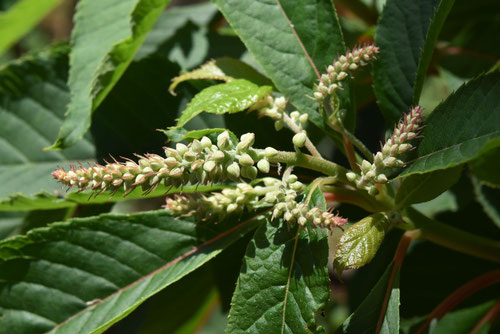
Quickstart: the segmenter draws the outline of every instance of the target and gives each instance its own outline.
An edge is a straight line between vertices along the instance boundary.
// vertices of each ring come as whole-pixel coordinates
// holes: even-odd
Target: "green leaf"
[[[426,202],[431,200],[437,197],[453,185],[459,180],[462,170],[462,166],[458,166],[453,168],[444,170],[440,170],[425,174],[417,174],[404,178],[396,194],[395,203],[398,208],[403,208],[412,204]]]
[[[500,146],[488,151],[480,156],[469,163],[472,172],[482,183],[492,187],[500,187],[500,173],[498,172],[500,169],[500,159],[498,158],[500,155]]]
[[[173,218],[163,211],[128,215],[104,215],[53,224],[48,228],[34,229],[24,237],[19,237],[0,243],[0,333],[24,332],[28,333],[100,333],[127,315],[148,298],[210,260],[226,247],[256,226],[257,220],[250,219],[236,226],[229,222],[217,225],[197,224],[189,220]]]
[[[429,334],[445,334],[449,333],[460,334],[468,334],[495,303],[495,301],[490,301],[485,303],[471,307],[448,313],[441,319],[437,323],[429,332]]]
[[[343,234],[338,243],[334,260],[334,267],[339,275],[346,269],[352,269],[361,267],[368,263],[372,260],[381,244],[389,227],[390,222],[385,213],[379,213],[366,217],[348,228]]]
[[[420,203],[413,206],[418,210],[418,211],[431,218],[440,213],[446,211],[456,212],[458,209],[458,202],[456,196],[449,190],[444,192],[440,195],[433,199],[427,202]]]
[[[500,57],[500,49],[495,44],[491,42],[491,35],[483,33],[486,31],[500,31],[500,20],[497,14],[498,2],[495,0],[482,0],[472,1],[460,0],[455,2],[454,6],[450,12],[439,38],[446,43],[446,51],[439,54],[439,61],[440,65],[462,78],[472,78],[478,74],[487,71],[492,68]],[[447,52],[455,49],[457,52]]]
[[[420,1],[404,0],[388,0],[378,23],[375,36],[375,43],[380,49],[379,60],[375,62],[373,69],[374,85],[374,90],[381,110],[388,123],[394,124],[410,106],[418,103],[424,79],[433,53],[434,45],[444,22],[455,0],[424,0]]]
[[[246,110],[253,105],[271,91],[271,87],[267,86],[260,87],[246,80],[239,79],[225,83],[211,86],[203,90],[195,96],[177,122],[176,127],[181,127],[197,115],[204,111],[211,113],[217,114],[234,113]]]
[[[196,69],[183,74],[172,79],[172,83],[169,87],[169,92],[174,95],[174,91],[178,84],[185,81],[190,80],[208,79],[225,81],[227,82],[232,80],[233,78],[225,74],[216,64],[215,60],[211,60],[200,67]]]
[[[395,262],[391,262],[382,276],[361,304],[349,317],[336,332],[336,334],[367,334],[376,332],[377,325],[391,274]],[[391,288],[389,298],[380,333],[391,334],[399,332],[399,311],[400,295],[399,286],[400,270],[397,268]]]
[[[162,12],[137,53],[135,59],[142,59],[156,53],[161,53],[167,55],[169,60],[177,63],[183,68],[190,68],[198,64],[203,61],[210,46],[207,37],[208,26],[211,21],[218,11],[211,2],[198,4],[172,7]],[[187,32],[188,37],[182,33]],[[189,45],[187,51],[185,45]]]
[[[0,54],[4,53],[9,48],[17,41],[37,25],[39,21],[51,11],[60,1],[58,0],[20,0],[5,12],[0,12]]]
[[[86,138],[73,147],[62,151],[43,151],[43,147],[53,141],[64,116],[65,107],[69,100],[69,94],[65,85],[68,68],[67,59],[64,48],[42,53],[35,58],[27,58],[4,67],[0,72],[0,132],[3,138],[0,142],[0,185],[0,208],[10,207],[11,210],[23,210],[23,206],[29,204],[32,199],[40,202],[34,208],[48,208],[67,207],[68,203],[63,203],[52,191],[60,188],[51,176],[51,172],[56,169],[57,165],[69,160],[76,164],[79,159],[83,161],[96,155],[94,145]]]
[[[167,4],[170,0],[114,0],[102,1],[82,0],[78,4],[75,16],[75,25],[71,36],[72,47],[70,64],[71,68],[68,84],[71,92],[71,98],[65,120],[60,130],[58,139],[50,149],[60,149],[72,146],[79,142],[90,126],[92,113],[103,100],[117,82],[130,63],[145,37]]]
[[[471,177],[472,182],[476,199],[482,206],[483,210],[492,221],[500,228],[500,189],[495,189],[481,184],[481,182],[476,177]]]
[[[130,315],[113,326],[112,332],[135,334],[143,333],[156,334],[164,333],[175,334],[184,334],[196,332],[197,328],[203,325],[205,319],[213,310],[214,305],[218,302],[218,296],[213,281],[211,267],[206,264],[188,275],[159,292],[142,304]],[[167,317],[164,315],[172,315],[175,314],[175,317]],[[218,259],[221,255],[220,253],[213,261]]]
[[[248,245],[230,310],[227,333],[325,333],[315,322],[314,313],[324,307],[329,297],[329,280],[327,268],[328,256],[327,236],[323,233],[307,233],[303,231],[297,234],[297,228],[290,229],[280,219],[261,225],[256,231],[253,239]]]
[[[216,66],[220,68],[223,72],[232,77],[239,79],[245,79],[254,83],[260,86],[272,86],[273,90],[277,90],[274,86],[273,82],[268,78],[262,74],[253,67],[246,63],[238,59],[233,58],[229,57],[220,57],[215,60]]]
[[[341,30],[332,2],[327,0],[293,0],[281,0],[276,2],[248,0],[214,0],[215,3],[266,73],[284,95],[290,98],[291,103],[303,113],[308,113],[311,121],[317,126],[324,129],[323,121],[317,110],[318,106],[316,102],[309,97],[313,96],[313,85],[318,80],[319,72],[324,70],[340,54],[346,53]],[[346,125],[351,126],[355,117],[349,112],[350,118],[345,121]],[[343,97],[348,95],[348,87],[346,87]],[[343,99],[344,107],[347,107],[347,99]]]
[[[431,172],[437,170],[451,168],[475,159],[480,154],[500,145],[500,105],[498,101],[500,94],[500,71],[475,78],[462,86],[435,109],[425,122],[425,129],[422,134],[423,140],[418,144],[417,157],[398,177]]]
[[[0,240],[1,240],[10,236],[20,229],[23,223],[24,218],[26,214],[22,212],[0,212]]]

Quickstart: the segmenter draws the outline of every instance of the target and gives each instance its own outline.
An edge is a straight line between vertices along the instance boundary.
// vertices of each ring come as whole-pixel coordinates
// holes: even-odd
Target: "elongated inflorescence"
[[[347,219],[316,207],[310,208],[307,202],[297,202],[296,199],[300,191],[297,184],[297,177],[293,174],[288,175],[285,173],[280,186],[275,192],[266,194],[269,199],[275,199],[275,204],[272,217],[275,218],[282,217],[287,223],[292,224],[296,223],[302,226],[311,225],[309,226],[327,228],[331,230],[335,227],[338,227],[347,224]]]
[[[401,155],[409,151],[413,146],[409,143],[412,139],[416,138],[421,128],[422,118],[422,111],[421,107],[417,106],[410,109],[410,113],[406,114],[396,127],[391,137],[385,142],[380,151],[374,155],[373,164],[364,159],[361,165],[361,175],[351,172],[346,174],[347,178],[352,182],[356,182],[356,186],[361,189],[366,189],[372,194],[376,194],[377,190],[374,184],[381,183],[387,183],[388,179],[384,172],[385,168],[396,168],[403,167],[405,163],[400,159]]]
[[[69,188],[76,187],[82,190],[91,189],[98,193],[108,190],[113,193],[121,189],[127,194],[140,185],[145,192],[153,191],[162,181],[167,186],[179,187],[188,184],[205,184],[218,182],[227,178],[238,181],[242,178],[253,179],[257,176],[259,170],[264,173],[269,172],[270,166],[264,154],[256,152],[252,147],[254,140],[254,133],[243,134],[239,143],[234,146],[227,131],[219,135],[215,145],[208,137],[204,137],[200,140],[195,140],[188,145],[178,143],[175,148],[164,148],[166,157],[154,154],[138,155],[139,159],[137,162],[130,160],[123,162],[108,163],[104,165],[96,164],[87,168],[80,166],[71,166],[70,170],[59,169],[51,173],[54,177]]]
[[[315,88],[314,97],[316,101],[320,103],[334,96],[337,89],[342,89],[342,81],[346,79],[347,77],[352,76],[352,71],[356,70],[358,67],[367,65],[371,60],[375,59],[375,55],[379,52],[379,48],[372,44],[368,44],[356,48],[339,57],[333,64],[327,67],[327,73],[323,74]]]
[[[306,186],[299,181],[294,174],[284,175],[283,180],[272,178],[265,178],[260,182],[264,184],[253,187],[245,183],[240,183],[233,189],[225,189],[220,193],[214,193],[209,196],[199,195],[194,195],[177,196],[167,199],[166,209],[177,215],[192,215],[206,219],[214,218],[221,219],[230,214],[242,213],[245,209],[250,211],[255,209],[274,206],[272,219],[282,218],[289,224],[292,225],[297,223],[302,226],[308,225],[332,229],[346,224],[348,220],[318,208],[310,208],[307,202],[297,202],[297,198]]]

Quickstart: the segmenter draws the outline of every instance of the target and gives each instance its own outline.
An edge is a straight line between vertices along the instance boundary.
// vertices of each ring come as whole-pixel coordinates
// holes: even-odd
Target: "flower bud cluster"
[[[335,95],[335,91],[338,89],[342,89],[342,81],[346,78],[351,75],[351,71],[355,71],[358,67],[367,65],[370,60],[375,59],[375,54],[379,52],[379,48],[372,44],[368,44],[364,46],[356,48],[339,57],[333,64],[327,67],[327,73],[322,75],[319,81],[315,88],[314,97],[316,101],[320,103],[329,98]]]
[[[287,117],[286,110],[287,100],[283,97],[278,97],[274,99],[271,95],[267,95],[265,102],[265,106],[258,105],[254,108],[257,109],[260,116],[266,116],[271,118],[276,121],[274,124],[277,131],[281,130],[284,126],[285,122],[284,118]],[[308,114],[302,114],[297,111],[292,111],[289,116],[294,123],[302,130],[303,126],[307,123],[308,119]]]
[[[173,198],[167,198],[165,208],[176,215],[196,215],[198,218],[209,219],[213,217],[220,219],[224,218],[227,214],[242,213],[245,208],[252,209],[257,208],[258,204],[258,196],[256,190],[250,185],[246,183],[238,183],[235,188],[225,188],[219,193],[214,193],[209,196],[199,195],[189,196],[177,195]]]
[[[399,123],[396,127],[391,137],[387,139],[381,150],[374,155],[373,163],[363,160],[361,167],[361,175],[350,172],[345,175],[352,182],[356,182],[356,186],[361,189],[366,189],[372,194],[376,194],[377,190],[374,184],[381,183],[387,183],[388,179],[384,172],[385,168],[396,168],[403,167],[404,163],[399,157],[414,147],[408,142],[417,137],[418,133],[421,128],[422,116],[422,111],[421,107],[417,106],[410,110]]]
[[[241,214],[245,209],[252,210],[264,207],[274,206],[272,219],[282,217],[287,223],[292,224],[298,223],[302,226],[309,224],[316,226],[326,227],[330,229],[337,226],[341,226],[347,224],[347,219],[338,216],[318,208],[309,208],[308,203],[298,203],[296,199],[299,193],[304,191],[305,185],[298,181],[295,175],[291,174],[286,176],[281,181],[270,177],[261,179],[262,184],[254,187],[245,183],[238,183],[235,188],[227,188],[218,193],[214,193],[209,196],[195,194],[182,196],[177,195],[173,198],[167,198],[166,208],[176,215],[194,215],[204,220],[213,218],[222,219],[229,214]]]
[[[188,183],[195,184],[207,184],[221,181],[227,178],[238,182],[242,177],[249,179],[255,179],[259,170],[264,173],[269,173],[270,165],[264,154],[256,152],[252,147],[255,137],[253,133],[249,133],[242,135],[239,143],[235,147],[230,139],[229,133],[225,131],[218,136],[216,145],[207,137],[195,140],[188,145],[178,143],[175,148],[164,148],[166,157],[154,154],[147,154],[139,157],[138,163],[128,159],[125,163],[117,162],[102,165],[96,164],[88,168],[72,166],[70,170],[58,169],[51,174],[68,188],[77,187],[82,190],[91,189],[97,192],[110,191],[114,193],[122,188],[126,195],[140,185],[146,193],[153,191],[162,181],[165,186],[183,186]]]
[[[259,106],[255,107],[259,110],[259,115],[269,117],[275,120],[275,129],[278,131],[282,129],[286,123],[293,128],[291,129],[296,132],[292,140],[295,147],[300,148],[306,144],[307,138],[307,133],[303,128],[308,121],[308,115],[295,111],[291,112],[289,116],[285,110],[287,102],[284,97],[279,97],[273,100],[272,96],[268,95],[266,101],[267,105],[263,107]]]
[[[272,194],[266,194],[266,197],[274,199],[275,203],[272,217],[273,219],[281,217],[289,224],[294,224],[296,223],[302,226],[309,225],[320,227],[328,228],[331,230],[335,227],[341,226],[347,224],[347,219],[343,218],[328,211],[324,211],[316,207],[311,209],[307,202],[298,203],[296,200],[297,195],[304,190],[305,186],[297,180],[297,178],[294,174],[286,175],[286,172],[281,186],[277,192]]]

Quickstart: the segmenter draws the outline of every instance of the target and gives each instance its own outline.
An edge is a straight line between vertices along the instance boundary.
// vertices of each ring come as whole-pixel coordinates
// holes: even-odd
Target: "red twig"
[[[458,305],[461,302],[478,291],[483,289],[493,284],[500,282],[500,270],[494,270],[478,277],[464,284],[445,299],[434,309],[416,333],[417,334],[421,334],[427,327],[434,318],[440,319],[448,312]]]
[[[490,321],[492,321],[497,318],[500,314],[500,298],[495,305],[482,317],[476,325],[471,331],[470,334],[474,334],[479,331],[479,329],[483,327],[483,325],[484,325]]]

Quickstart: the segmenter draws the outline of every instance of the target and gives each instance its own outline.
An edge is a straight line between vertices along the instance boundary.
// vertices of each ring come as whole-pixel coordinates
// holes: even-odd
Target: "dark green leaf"
[[[313,314],[325,305],[329,297],[329,279],[327,270],[328,252],[327,236],[322,233],[315,234],[302,232],[297,237],[297,228],[289,229],[280,219],[258,227],[253,239],[248,246],[232,303],[232,307],[230,312],[227,333],[320,333],[325,331],[317,327]]]
[[[466,334],[471,332],[471,331],[479,321],[495,303],[495,301],[491,301],[476,306],[470,307],[456,311],[447,313],[443,318],[439,320],[435,326],[430,329],[429,334],[446,334],[450,333],[457,334]]]
[[[343,324],[336,332],[338,334],[364,334],[375,333],[380,314],[389,282],[394,263],[391,262],[382,276],[365,299],[349,318]],[[386,310],[380,333],[391,334],[399,332],[399,307],[400,297],[399,284],[400,270],[398,269],[394,277]]]
[[[241,79],[245,79],[254,83],[261,86],[267,85],[268,86],[272,86],[275,91],[274,85],[271,80],[246,63],[240,60],[234,58],[228,57],[216,58],[215,63],[223,72],[232,77]]]
[[[140,334],[186,334],[196,332],[199,327],[204,324],[205,318],[214,310],[211,310],[216,304],[218,300],[217,290],[215,289],[210,266],[204,265],[193,272],[174,283],[150,298],[127,317],[114,325],[108,332],[115,333]],[[175,315],[175,317],[171,316],[166,317],[166,315]],[[214,260],[218,259],[220,255],[218,255]]]
[[[480,156],[469,163],[472,173],[483,183],[491,187],[500,187],[500,147],[497,147],[488,151]]]
[[[417,158],[399,176],[427,173],[436,170],[450,168],[472,160],[482,153],[500,145],[500,105],[498,101],[500,94],[500,72],[496,72],[484,75],[470,81],[459,89],[436,108],[426,121],[423,133],[423,139],[418,146]]]
[[[500,189],[496,189],[483,185],[474,177],[471,178],[473,184],[474,190],[476,196],[476,200],[482,205],[483,210],[494,223],[500,228]]]
[[[339,55],[345,53],[345,48],[339,23],[331,1],[325,0],[318,1],[312,0],[303,0],[299,1],[283,0],[274,2],[249,0],[213,0],[247,47],[279,90],[284,93],[301,112],[308,113],[312,122],[321,129],[325,127],[318,111],[316,101],[309,98],[313,95],[313,84],[317,81],[319,73]],[[351,127],[355,116],[349,113],[350,118],[344,122]],[[348,87],[343,95],[348,96]],[[345,98],[343,107],[348,107]]]
[[[181,127],[197,115],[204,111],[211,113],[217,114],[234,113],[246,110],[262,98],[271,91],[271,87],[267,86],[260,87],[246,80],[240,79],[225,83],[211,86],[203,90],[195,96],[177,122],[176,127]]]
[[[372,260],[381,244],[389,227],[390,221],[384,213],[379,213],[366,217],[348,228],[343,234],[338,243],[335,254],[334,265],[335,269],[339,275],[346,269],[352,269],[361,267]]]
[[[4,52],[13,44],[27,33],[38,24],[38,22],[54,8],[59,2],[59,0],[20,0],[6,12],[0,12],[0,55]]]
[[[170,0],[115,0],[101,1],[83,0],[78,3],[75,19],[75,26],[72,32],[71,68],[68,83],[71,93],[71,98],[65,120],[60,130],[58,139],[51,148],[58,149],[69,147],[74,145],[80,141],[91,125],[91,114],[103,100],[117,82],[132,60],[136,52],[142,43],[147,33]]]
[[[462,166],[458,166],[450,169],[440,170],[425,174],[417,174],[404,178],[396,194],[395,201],[398,208],[403,208],[412,204],[430,201],[438,196],[457,182],[460,177],[462,170]]]
[[[0,240],[1,240],[15,234],[16,231],[19,231],[23,223],[24,218],[26,214],[23,212],[0,212]]]
[[[72,204],[62,203],[61,199],[54,195],[54,190],[60,188],[50,175],[62,161],[72,160],[75,165],[79,159],[83,161],[94,156],[95,152],[94,146],[88,139],[84,139],[70,149],[59,151],[43,151],[43,147],[48,145],[55,139],[57,131],[62,122],[69,96],[65,83],[68,69],[67,58],[64,50],[57,49],[49,52],[41,53],[35,58],[28,58],[5,67],[0,72],[0,131],[3,139],[0,143],[0,153],[1,157],[0,168],[0,208],[14,210],[24,210],[33,200],[41,202],[30,208],[50,208],[65,207]],[[43,193],[35,196],[31,195],[42,192]],[[13,195],[11,199],[6,198]]]
[[[158,18],[155,24],[145,39],[142,46],[136,55],[136,59],[141,59],[149,56],[155,53],[161,53],[168,54],[168,58],[172,61],[178,62],[182,68],[189,68],[191,64],[197,65],[196,61],[201,62],[205,56],[206,48],[208,48],[206,40],[200,35],[204,35],[204,31],[218,10],[211,2],[192,5],[172,7],[162,12]],[[183,39],[183,35],[178,32],[189,23],[199,29],[194,34],[194,41],[188,41]],[[188,55],[181,56],[187,48]],[[203,52],[196,52],[200,50],[203,49]]]
[[[443,24],[455,0],[423,0],[419,1],[405,0],[388,0],[377,26],[375,37],[375,43],[380,49],[379,59],[374,65],[373,72],[375,93],[377,97],[379,106],[389,124],[393,124],[407,111],[409,106],[418,103],[423,83],[431,58],[436,40]]]
[[[19,237],[0,243],[0,314],[0,333],[41,333],[49,331],[53,333],[76,333],[101,332],[131,312],[145,300],[208,261],[230,244],[255,227],[258,221],[248,220],[236,226],[230,223],[215,225],[200,225],[184,219],[175,219],[163,211],[129,215],[104,215],[54,224],[48,228],[34,229],[25,237]]]
[[[500,31],[500,18],[498,15],[498,2],[495,0],[477,0],[472,2],[467,0],[456,0],[454,5],[450,12],[439,38],[440,40],[445,42],[437,56],[439,64],[451,72],[463,78],[471,78],[492,68],[500,57],[500,50],[495,43],[492,43],[491,35],[483,33],[486,31]]]

